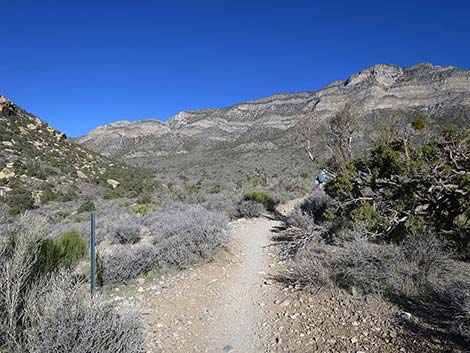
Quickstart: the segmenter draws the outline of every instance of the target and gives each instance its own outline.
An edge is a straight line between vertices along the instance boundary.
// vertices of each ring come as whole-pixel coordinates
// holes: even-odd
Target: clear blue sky
[[[98,125],[118,120],[136,120],[152,117],[164,120],[183,110],[225,106],[277,93],[315,90],[337,79],[344,79],[352,73],[378,63],[392,63],[402,66],[408,66],[424,61],[439,65],[470,66],[470,4],[466,1],[400,1],[319,1],[275,0],[265,1],[221,0],[177,1],[86,1],[36,1],[2,0],[0,4],[0,92],[22,107],[72,136],[81,135]]]

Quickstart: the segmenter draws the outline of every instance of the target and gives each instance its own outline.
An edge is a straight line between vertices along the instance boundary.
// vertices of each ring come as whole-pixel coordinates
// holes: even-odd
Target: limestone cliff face
[[[134,122],[119,122],[99,127],[75,141],[93,150],[130,161],[136,158],[154,159],[160,156],[218,149],[229,146],[235,149],[245,146],[255,146],[264,141],[268,141],[275,146],[284,132],[296,124],[296,117],[303,112],[308,112],[312,117],[320,122],[333,116],[351,97],[356,97],[362,101],[365,114],[378,114],[382,111],[394,110],[423,115],[440,124],[442,119],[468,125],[470,112],[470,71],[450,66],[434,66],[428,63],[423,63],[405,69],[394,65],[376,65],[352,75],[345,81],[336,81],[319,91],[277,95],[257,100],[242,103],[226,108],[182,112],[172,117],[166,123],[153,119]]]

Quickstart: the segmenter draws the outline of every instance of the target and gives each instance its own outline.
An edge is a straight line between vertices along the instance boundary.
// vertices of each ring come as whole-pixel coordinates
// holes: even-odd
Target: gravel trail
[[[147,327],[147,347],[150,352],[175,353],[204,352],[261,353],[271,351],[269,347],[272,334],[272,321],[269,317],[273,299],[272,283],[268,280],[269,270],[275,257],[270,251],[274,251],[269,245],[271,241],[271,229],[279,223],[266,218],[248,220],[242,219],[231,223],[230,230],[233,240],[229,250],[222,253],[212,262],[191,268],[178,274],[164,276],[156,280],[137,280],[136,285],[117,289],[117,296],[124,306],[134,307],[141,313]]]

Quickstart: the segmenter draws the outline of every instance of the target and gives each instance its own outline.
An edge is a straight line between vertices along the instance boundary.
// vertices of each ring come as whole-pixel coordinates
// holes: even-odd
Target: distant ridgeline
[[[139,194],[145,186],[146,173],[138,168],[132,168],[77,145],[68,141],[65,134],[53,128],[36,117],[23,110],[4,97],[0,96],[0,202],[8,204],[11,213],[17,213],[51,200],[66,201],[77,199],[94,198],[98,195],[112,197]]]
[[[151,119],[134,122],[122,121],[98,127],[85,136],[78,138],[76,142],[88,148],[135,165],[154,166],[161,174],[184,175],[193,181],[210,179],[217,183],[241,182],[246,173],[257,168],[262,176],[285,175],[287,171],[292,171],[293,175],[298,175],[310,167],[292,148],[292,142],[288,139],[301,116],[307,115],[319,128],[340,111],[347,100],[356,99],[361,103],[361,114],[368,119],[368,124],[380,124],[386,122],[392,113],[399,113],[411,119],[418,117],[423,118],[429,127],[440,127],[450,124],[457,126],[468,126],[470,111],[470,71],[450,66],[436,66],[424,63],[407,68],[403,68],[393,65],[376,65],[352,75],[346,80],[338,80],[318,91],[276,95],[262,99],[241,103],[225,108],[182,112],[172,117],[166,122]]]
[[[346,102],[353,100],[358,101],[357,119],[363,122],[357,126],[356,138],[363,143],[358,149],[369,149],[368,137],[375,127],[382,129],[396,113],[408,120],[418,117],[424,119],[428,128],[436,131],[447,124],[468,128],[470,111],[470,71],[449,66],[435,66],[425,63],[406,68],[390,65],[376,65],[352,75],[346,80],[338,80],[318,91],[276,95],[223,108],[182,112],[164,122],[153,119],[134,122],[122,121],[98,127],[85,136],[69,141],[66,136],[4,98],[0,97],[0,198],[17,212],[50,200],[67,200],[83,198],[134,196],[151,189],[150,172],[139,168],[158,170],[159,181],[170,188],[176,184],[183,184],[183,188],[211,190],[242,190],[255,187],[304,193],[313,180],[314,170],[293,138],[301,120],[307,118],[316,137],[312,139],[312,150],[321,155],[322,130],[344,107]]]

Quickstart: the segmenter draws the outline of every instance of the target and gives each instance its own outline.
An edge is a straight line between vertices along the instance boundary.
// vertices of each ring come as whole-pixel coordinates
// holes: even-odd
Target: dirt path
[[[226,352],[255,353],[270,352],[272,329],[271,308],[273,301],[273,293],[268,276],[269,268],[273,266],[274,250],[268,246],[271,241],[271,230],[278,222],[263,218],[248,220],[239,220],[231,223],[230,231],[232,235],[233,242],[228,251],[221,254],[213,262],[190,269],[176,275],[163,277],[158,280],[137,280],[136,285],[115,290],[114,296],[126,306],[137,308],[141,313],[147,326],[148,336],[148,348],[150,352],[178,353],[201,352]]]
[[[377,353],[400,352],[432,352],[435,348],[421,344],[421,338],[412,336],[404,328],[405,322],[400,318],[409,317],[397,307],[377,296],[358,296],[339,290],[328,290],[314,295],[295,286],[271,281],[272,276],[286,271],[286,264],[276,257],[277,248],[272,243],[272,229],[282,224],[266,218],[249,220],[241,219],[231,223],[230,230],[233,240],[229,250],[221,253],[211,262],[171,275],[162,276],[158,278],[139,278],[132,284],[115,288],[111,295],[121,307],[129,307],[140,312],[146,326],[147,336],[147,351],[151,353],[252,353],[373,352]],[[295,202],[279,210],[288,211]]]

